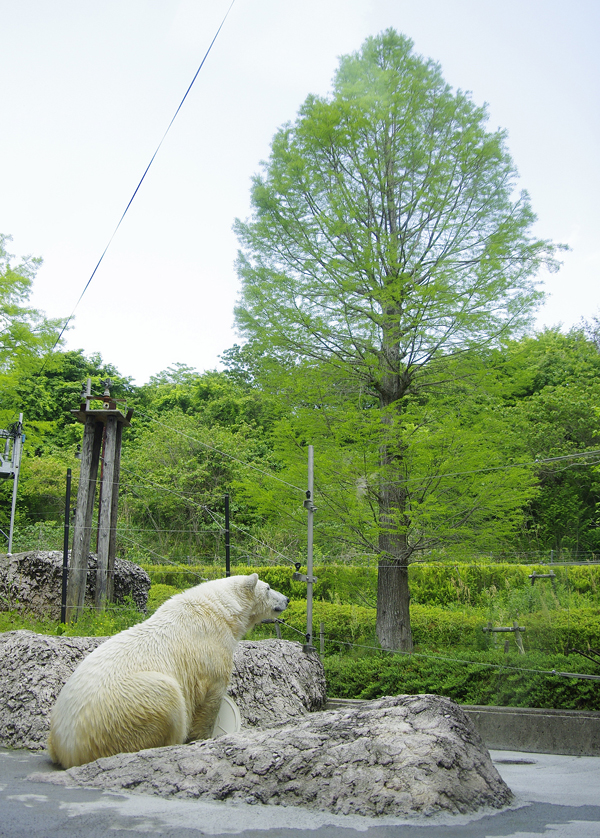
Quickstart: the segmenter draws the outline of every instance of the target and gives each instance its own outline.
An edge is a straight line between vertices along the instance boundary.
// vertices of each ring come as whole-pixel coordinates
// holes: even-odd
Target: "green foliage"
[[[597,455],[571,456],[600,449],[600,377],[600,355],[594,342],[586,337],[582,329],[573,329],[564,335],[555,329],[545,331],[536,337],[508,344],[502,353],[497,353],[491,362],[497,370],[507,405],[506,414],[522,438],[528,461],[536,460],[537,494],[526,504],[523,529],[519,540],[524,549],[572,549],[580,551],[600,550],[600,532],[598,510],[600,503],[600,475]]]
[[[135,437],[123,453],[123,489],[121,538],[124,549],[152,543],[152,550],[174,559],[200,554],[211,558],[223,551],[224,494],[230,492],[232,497],[232,513],[237,527],[243,528],[253,523],[254,513],[249,503],[238,503],[236,489],[243,486],[249,475],[244,463],[251,463],[256,467],[268,468],[268,452],[260,435],[244,423],[233,429],[218,425],[211,426],[203,423],[201,417],[174,409],[155,420],[136,425]]]
[[[0,611],[0,632],[19,630],[29,630],[37,633],[52,634],[68,636],[110,636],[130,627],[145,619],[146,615],[140,612],[131,598],[127,598],[123,604],[108,604],[105,610],[98,611],[94,608],[85,608],[76,623],[63,624],[56,620],[36,617],[30,614],[17,611]]]
[[[64,545],[64,527],[62,523],[50,520],[43,520],[36,523],[29,523],[27,519],[23,514],[18,514],[13,535],[13,554],[30,550],[62,550]]]
[[[464,608],[449,610],[439,606],[414,604],[411,609],[411,619],[415,646],[421,651],[475,650],[502,649],[507,641],[510,650],[518,649],[513,633],[502,633],[490,636],[482,631],[490,621],[493,626],[510,627],[517,616],[518,622],[526,630],[521,634],[526,651],[563,654],[573,650],[586,653],[589,649],[600,649],[600,609],[596,606],[571,610],[535,611],[523,615],[502,616],[493,619],[482,609]],[[313,605],[313,636],[318,639],[321,621],[324,627],[325,653],[330,654],[353,644],[364,647],[379,648],[375,635],[375,609],[351,604],[337,604],[317,601]],[[306,632],[306,603],[302,600],[293,600],[284,615],[284,622],[294,633],[284,635],[289,639]]]
[[[30,256],[26,257],[16,266],[11,265],[12,255],[6,251],[6,247],[11,240],[10,236],[0,234],[0,371],[6,374],[20,364],[31,360],[52,347],[57,339],[60,321],[46,319],[43,313],[26,305],[31,294],[33,281],[42,260]],[[2,387],[1,392],[3,409],[7,407]],[[5,377],[3,384],[8,383]]]
[[[121,604],[108,604],[104,610],[98,610],[94,608],[88,608],[84,609],[76,622],[64,625],[58,624],[56,633],[68,636],[111,636],[140,622],[145,619],[146,615],[139,611],[131,598],[125,598],[125,602]]]
[[[18,505],[19,521],[24,524],[59,520],[64,515],[66,471],[70,467],[73,474],[72,501],[75,506],[78,481],[79,463],[75,455],[82,437],[83,427],[72,414],[72,410],[79,407],[82,390],[88,377],[92,378],[92,393],[102,393],[104,389],[103,381],[110,377],[112,395],[117,398],[123,398],[130,388],[128,380],[122,378],[112,366],[104,364],[98,354],[87,358],[79,351],[46,353],[43,364],[38,358],[16,356],[10,371],[5,374],[0,373],[0,418],[24,412],[25,441],[19,481]],[[12,485],[3,480],[0,484],[0,528],[7,529]],[[24,548],[37,546],[35,540],[31,545],[25,544]]]
[[[55,621],[48,618],[37,617],[18,611],[11,610],[7,611],[0,610],[0,632],[2,633],[11,631],[26,630],[41,634],[56,634],[61,632],[57,630],[59,624]]]
[[[539,565],[523,565],[508,563],[438,563],[411,564],[409,570],[412,604],[417,605],[438,606],[442,608],[473,607],[492,617],[496,614],[507,619],[536,611],[592,606],[597,602],[600,589],[600,565],[592,564],[580,566]],[[327,564],[314,566],[313,571],[318,580],[313,589],[314,599],[336,604],[353,604],[375,608],[377,579],[377,568],[372,565]],[[189,565],[157,565],[144,563],[143,567],[149,574],[153,584],[166,584],[181,588],[198,584],[204,580],[225,576],[224,564]],[[306,583],[293,581],[294,566],[288,565],[231,565],[232,576],[257,572],[261,579],[294,600],[306,598]],[[532,586],[530,577],[533,573],[544,574],[551,570],[555,575],[555,585],[548,579],[540,579]],[[301,572],[306,572],[306,567],[301,567]]]
[[[268,429],[274,420],[278,411],[275,401],[266,394],[237,377],[226,372],[208,371],[201,374],[183,364],[177,364],[150,379],[149,383],[137,389],[137,400],[142,410],[151,411],[153,415],[168,414],[174,410],[196,416],[199,423],[209,426],[220,425],[233,429],[240,426],[251,426],[255,428]]]
[[[557,709],[600,710],[600,682],[551,675],[551,671],[598,674],[594,664],[579,657],[571,656],[532,654],[525,656],[507,656],[497,652],[470,653],[468,660],[450,654],[446,656],[424,655],[392,655],[379,652],[356,658],[344,655],[330,656],[324,659],[328,693],[330,697],[372,699],[386,695],[432,693],[446,696],[459,703],[469,704]]]
[[[140,565],[149,574],[152,585],[163,585],[179,589],[191,587],[213,578],[218,578],[225,575],[224,569],[206,565],[194,565],[186,566],[182,564],[150,564],[144,563]]]

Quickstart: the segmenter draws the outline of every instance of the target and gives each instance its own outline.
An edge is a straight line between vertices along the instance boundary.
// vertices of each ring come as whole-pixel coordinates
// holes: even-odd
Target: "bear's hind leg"
[[[65,768],[90,762],[101,757],[184,743],[189,725],[187,709],[182,691],[176,680],[159,672],[139,672],[121,679],[118,686],[110,690],[110,701],[105,692],[101,701],[83,709],[76,722],[74,733],[75,745],[69,755],[61,754],[53,739],[53,748]]]
[[[189,722],[186,704],[180,685],[174,678],[159,672],[139,672],[123,681],[123,690],[129,700],[123,703],[124,712],[120,730],[123,744],[128,744],[127,751],[136,751],[144,749],[185,743]]]
[[[225,695],[227,684],[225,683],[208,690],[203,700],[199,703],[194,712],[190,732],[189,730],[188,741],[200,740],[204,740],[212,737],[214,727],[219,711],[224,694]]]

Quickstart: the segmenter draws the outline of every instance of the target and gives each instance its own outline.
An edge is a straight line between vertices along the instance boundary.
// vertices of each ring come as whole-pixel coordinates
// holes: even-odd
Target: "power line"
[[[56,348],[74,315],[77,308],[91,283],[101,264],[126,215],[167,136],[172,126],[191,90],[234,4],[236,0],[232,1],[209,46],[197,70],[158,145],[148,164],[108,242],[77,301],[71,313],[67,319],[51,351]],[[45,359],[39,373],[45,368],[46,361]]]

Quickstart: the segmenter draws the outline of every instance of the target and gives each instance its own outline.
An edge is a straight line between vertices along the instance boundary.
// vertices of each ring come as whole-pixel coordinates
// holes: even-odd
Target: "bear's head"
[[[266,620],[272,620],[278,618],[287,607],[289,603],[289,598],[283,594],[274,590],[266,583],[259,580],[257,573],[238,577],[241,594],[248,599],[250,606],[250,618],[253,625]]]

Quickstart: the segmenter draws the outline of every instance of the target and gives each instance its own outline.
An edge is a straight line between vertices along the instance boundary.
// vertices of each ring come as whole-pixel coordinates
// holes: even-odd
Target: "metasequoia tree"
[[[515,193],[516,171],[506,148],[504,131],[487,132],[487,111],[445,83],[438,65],[412,53],[412,41],[392,30],[368,39],[358,53],[341,58],[330,97],[308,96],[293,124],[285,124],[273,138],[270,157],[252,183],[252,218],[234,225],[242,248],[237,265],[243,289],[236,314],[239,331],[273,360],[287,366],[309,361],[358,391],[375,397],[379,413],[378,522],[379,571],[377,632],[384,648],[408,650],[412,648],[409,613],[408,566],[414,548],[408,536],[410,519],[402,438],[403,406],[424,385],[436,387],[435,364],[446,367],[449,356],[482,347],[524,328],[541,295],[533,278],[542,264],[555,268],[555,245],[532,237],[534,217],[526,192]]]

